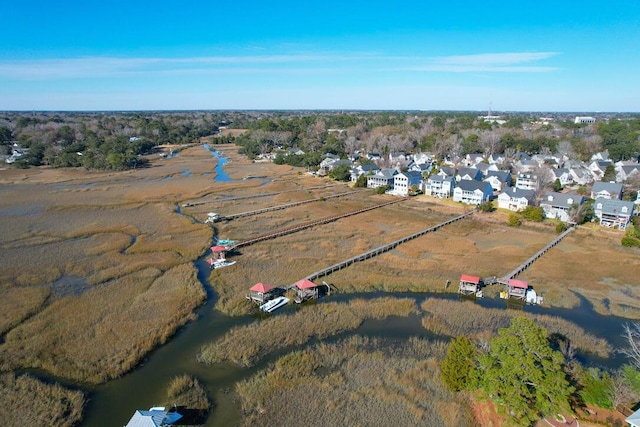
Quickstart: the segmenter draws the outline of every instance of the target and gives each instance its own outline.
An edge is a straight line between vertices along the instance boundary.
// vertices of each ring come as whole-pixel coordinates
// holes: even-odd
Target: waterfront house
[[[453,190],[455,186],[455,181],[454,177],[450,176],[432,175],[428,179],[424,187],[424,194],[439,198],[449,198],[453,194]]]
[[[513,211],[519,211],[530,205],[535,205],[535,192],[532,190],[526,190],[515,188],[508,188],[499,194],[498,199],[498,208],[507,209]]]
[[[484,181],[489,183],[494,191],[500,192],[506,187],[510,187],[512,183],[512,177],[510,171],[491,171],[491,170],[487,172],[486,179],[485,177]]]
[[[607,227],[615,227],[624,230],[626,229],[634,212],[634,203],[630,201],[624,201],[615,199],[597,198],[594,204],[594,212],[600,223],[600,225]]]
[[[574,205],[581,205],[586,201],[586,197],[575,193],[567,193],[549,192],[545,194],[540,202],[540,207],[542,207],[545,213],[546,218],[557,219],[564,222],[569,222],[571,218],[570,212]]]
[[[478,205],[490,199],[493,194],[493,190],[490,184],[482,181],[468,180],[461,180],[453,190],[453,200],[467,204]]]
[[[405,196],[408,196],[412,187],[415,186],[419,189],[422,179],[422,175],[420,172],[412,171],[408,171],[399,173],[394,176],[393,185],[394,194]]]
[[[384,168],[377,171],[374,175],[368,176],[367,181],[367,188],[375,188],[387,186],[390,189],[392,189],[394,184],[394,177],[399,173],[397,169],[389,168]]]
[[[377,165],[373,164],[366,164],[364,165],[360,165],[356,166],[351,169],[351,181],[355,183],[361,175],[365,175],[369,176],[374,174],[381,169]]]
[[[622,199],[623,187],[624,186],[620,183],[603,182],[599,181],[594,183],[591,192],[591,198],[594,199],[600,198],[609,199]]]

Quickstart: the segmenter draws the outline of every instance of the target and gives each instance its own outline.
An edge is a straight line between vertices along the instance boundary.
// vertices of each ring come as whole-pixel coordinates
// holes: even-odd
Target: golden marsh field
[[[0,169],[0,215],[3,223],[0,241],[3,264],[0,274],[0,369],[6,376],[22,370],[41,370],[61,379],[83,383],[103,383],[134,368],[152,349],[166,342],[182,325],[195,318],[195,310],[210,294],[215,297],[215,308],[229,315],[247,315],[256,309],[244,296],[257,281],[279,286],[292,284],[317,270],[424,229],[465,212],[469,207],[422,196],[242,248],[227,257],[238,262],[229,268],[212,271],[208,281],[212,293],[201,284],[194,262],[207,253],[214,236],[242,241],[274,231],[393,200],[392,196],[374,194],[369,190],[212,225],[202,223],[210,211],[226,215],[351,191],[347,185],[307,175],[303,169],[245,160],[233,145],[215,146],[230,162],[224,167],[232,182],[214,182],[217,159],[200,144],[183,148],[177,157],[168,159],[152,158],[149,167],[122,172],[98,172],[79,169]],[[455,292],[459,275],[498,276],[508,273],[555,237],[554,223],[509,228],[505,212],[479,213],[406,243],[389,252],[324,277],[342,293],[380,291]],[[620,246],[622,234],[585,226],[572,233],[520,275],[545,296],[545,306],[578,307],[583,296],[600,313],[640,319],[640,290],[638,286],[640,251]],[[322,369],[335,369],[339,374],[316,379],[315,391],[339,381],[354,385],[350,393],[356,396],[372,362],[381,357],[368,342],[353,341],[309,349],[294,357],[315,358]],[[382,382],[409,381],[416,355],[429,355],[421,364],[433,364],[443,349],[429,350],[415,341],[393,359],[399,369]],[[239,386],[247,422],[267,419],[256,411],[269,400],[312,389],[299,383],[273,397],[250,396],[250,383]],[[374,401],[389,401],[400,410],[411,409],[411,420],[427,420],[431,407],[410,406],[406,397],[419,393],[410,388],[387,396],[382,385],[374,390]],[[2,379],[15,400],[24,392],[46,403],[52,394],[38,379],[7,376]],[[461,313],[452,307],[444,313],[442,307],[424,306],[423,326],[446,335],[459,332],[447,316]],[[455,421],[455,412],[466,405],[439,390],[441,413]],[[334,360],[328,357],[342,346],[363,350],[359,360]],[[350,403],[339,396],[326,396],[355,420],[359,415],[355,399]],[[251,380],[263,384],[280,381],[277,369]],[[401,305],[372,316],[405,315],[413,309]],[[580,334],[565,325],[548,320],[548,329]],[[365,315],[359,314],[340,330],[352,330]],[[216,344],[217,352],[228,347],[234,332]],[[235,348],[231,360],[256,357]],[[604,354],[609,349],[596,339],[582,344],[595,346]],[[71,410],[76,412],[83,399],[69,391],[74,398]],[[493,312],[483,312],[483,318],[505,320]],[[305,337],[290,337],[292,344],[305,343]],[[318,337],[335,333],[330,330],[315,330]],[[238,197],[274,193],[282,194],[242,199]],[[487,296],[497,296],[498,287],[486,291]],[[309,322],[328,314],[319,311]],[[352,371],[364,377],[346,378]],[[275,320],[274,329],[287,330]],[[295,321],[303,325],[308,319],[301,317]],[[210,360],[225,359],[216,353]],[[257,355],[271,350],[260,347]]]

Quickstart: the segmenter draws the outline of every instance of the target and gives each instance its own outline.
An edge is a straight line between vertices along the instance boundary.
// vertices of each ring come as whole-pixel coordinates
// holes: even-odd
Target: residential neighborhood
[[[606,152],[594,154],[592,162],[585,163],[560,155],[529,155],[525,153],[516,154],[517,161],[507,164],[504,156],[473,154],[451,159],[438,159],[434,154],[420,152],[415,154],[391,153],[385,158],[376,153],[359,154],[344,160],[335,155],[327,154],[321,163],[318,174],[322,175],[343,164],[350,169],[350,180],[353,184],[362,176],[366,176],[366,187],[374,189],[384,188],[387,193],[400,196],[415,195],[416,190],[428,197],[451,200],[464,204],[476,206],[494,200],[497,208],[517,212],[531,206],[537,206],[543,209],[546,218],[572,223],[579,207],[589,200],[595,201],[594,218],[603,226],[625,230],[633,215],[640,215],[640,196],[636,195],[633,200],[623,200],[625,185],[635,177],[640,177],[640,164],[636,162],[611,162]],[[615,181],[609,182],[601,180],[608,173],[607,168],[615,171]],[[396,167],[384,167],[393,163]]]

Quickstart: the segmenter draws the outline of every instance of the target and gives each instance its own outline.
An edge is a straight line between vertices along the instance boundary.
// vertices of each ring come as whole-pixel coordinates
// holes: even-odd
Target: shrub
[[[622,246],[627,247],[640,247],[640,239],[635,238],[626,236],[622,238],[621,242]]]
[[[479,205],[479,210],[486,213],[491,212],[493,212],[495,209],[493,205],[492,201],[485,201]]]
[[[508,225],[514,227],[516,227],[522,225],[523,220],[522,216],[516,213],[511,213],[509,216],[508,221]]]
[[[562,222],[558,222],[555,227],[555,229],[557,233],[561,233],[567,230],[568,229],[568,225],[566,223]]]
[[[523,218],[528,221],[536,222],[540,222],[544,221],[545,216],[543,208],[534,206],[527,206],[521,213]]]
[[[389,189],[388,186],[380,186],[382,187],[378,187],[374,190],[376,194],[385,194],[385,192]]]

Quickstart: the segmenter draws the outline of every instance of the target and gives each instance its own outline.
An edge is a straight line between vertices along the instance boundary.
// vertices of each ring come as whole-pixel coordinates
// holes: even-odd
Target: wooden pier
[[[271,239],[289,234],[319,225],[320,225],[336,221],[340,219],[366,212],[403,201],[408,199],[408,197],[404,197],[365,208],[339,215],[333,216],[281,230],[244,241],[242,241],[228,247],[228,250],[231,250],[251,245],[258,242]]]
[[[437,230],[442,227],[460,220],[474,213],[476,210],[472,210],[463,214],[413,234],[380,247],[371,250],[336,264],[330,266],[306,276],[305,279],[312,281],[318,278],[325,276],[348,266],[356,262],[363,261],[389,251],[401,244]],[[295,285],[292,285],[288,288],[291,288]]]
[[[309,203],[347,196],[359,193],[364,190],[357,190],[317,198],[275,206],[270,207],[261,209],[238,213],[219,217],[215,222],[226,221],[230,221],[238,218],[256,215],[269,212],[286,209],[292,207],[303,205]]]
[[[505,276],[497,280],[499,282],[503,284],[508,285],[508,280],[512,279],[528,268],[534,262],[547,252],[548,250],[556,245],[575,228],[571,227],[559,235],[552,241],[539,251],[520,265]]]
[[[271,196],[275,196],[288,193],[312,190],[319,189],[323,189],[333,187],[343,187],[343,185],[330,184],[330,185],[315,186],[304,188],[265,193],[241,196],[229,197],[228,198],[222,197],[218,198],[214,200],[210,200],[194,202],[188,202],[183,204],[182,207],[188,207],[199,206],[207,204],[224,202],[242,200],[265,197]]]

